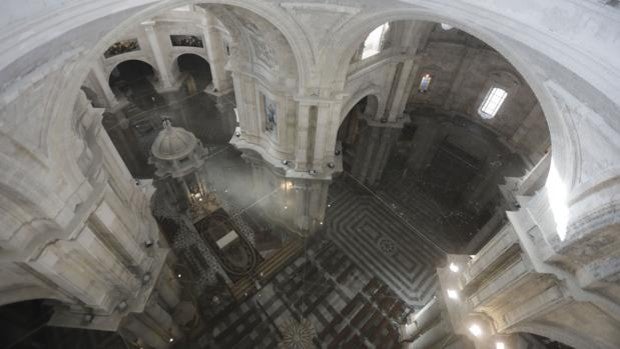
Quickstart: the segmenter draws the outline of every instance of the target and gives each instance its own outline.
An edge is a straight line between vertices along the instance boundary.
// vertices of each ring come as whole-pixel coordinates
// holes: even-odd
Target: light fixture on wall
[[[94,319],[94,315],[89,313],[90,314],[85,314],[83,317],[83,322],[87,324],[91,324]]]
[[[286,166],[287,165],[289,164],[289,160],[282,160],[281,163]]]
[[[128,307],[128,304],[126,300],[124,300],[118,303],[120,304],[117,305],[117,309],[121,312],[125,311]]]
[[[146,285],[147,284],[151,281],[152,277],[151,273],[149,271],[142,276],[142,284]]]
[[[335,164],[333,162],[329,162],[327,165],[328,168],[333,169],[335,168]]]

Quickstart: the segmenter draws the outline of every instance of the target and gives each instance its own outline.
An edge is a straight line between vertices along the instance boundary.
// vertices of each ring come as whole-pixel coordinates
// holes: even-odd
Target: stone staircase
[[[254,273],[254,275],[260,275],[260,280],[264,283],[269,280],[278,272],[287,265],[293,259],[297,257],[303,252],[304,246],[304,239],[291,239],[283,244],[282,248],[260,264],[259,264]],[[241,301],[251,294],[257,291],[255,283],[251,275],[247,275],[230,286],[230,291],[236,301]]]

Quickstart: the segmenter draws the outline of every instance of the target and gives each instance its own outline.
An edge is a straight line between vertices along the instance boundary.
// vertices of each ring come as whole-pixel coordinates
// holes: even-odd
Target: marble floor
[[[358,265],[374,274],[386,284],[400,297],[411,306],[417,308],[421,307],[429,301],[436,289],[435,268],[442,263],[444,252],[434,241],[422,233],[418,221],[405,218],[405,213],[387,199],[378,195],[372,190],[361,185],[349,175],[344,175],[333,183],[330,187],[326,220],[327,237],[342,249]]]
[[[430,172],[415,173],[409,170],[403,165],[406,161],[397,154],[392,154],[378,184],[371,189],[392,211],[415,228],[418,233],[426,237],[443,250],[450,253],[459,253],[460,249],[464,247],[477,231],[474,215],[458,205],[449,204],[451,200],[445,195],[447,187]]]
[[[376,188],[366,188],[346,174],[334,179],[329,191],[329,205],[321,238],[303,242],[303,248],[295,251],[288,265],[267,279],[256,280],[259,290],[241,298],[235,296],[225,270],[220,266],[217,255],[196,229],[190,219],[179,212],[163,198],[154,198],[154,212],[178,258],[175,268],[184,276],[180,281],[193,293],[209,330],[194,335],[195,348],[273,348],[286,339],[291,327],[303,323],[303,328],[309,335],[311,346],[323,348],[386,348],[399,347],[396,328],[408,314],[419,309],[434,295],[436,288],[435,268],[443,263],[446,250],[461,243],[458,236],[450,233],[460,221],[452,222],[448,211],[439,208],[433,198],[418,185],[389,166],[383,180]],[[124,128],[113,115],[108,117],[106,127],[113,141],[136,177],[151,177],[153,169],[145,163],[150,144],[160,128],[162,115],[171,117],[173,125],[185,127],[199,138],[209,151],[203,175],[210,190],[214,192],[245,238],[256,246],[264,240],[262,234],[271,234],[270,240],[286,240],[288,233],[251,207],[259,199],[251,196],[251,170],[236,150],[227,143],[234,131],[235,122],[232,110],[234,103],[232,96],[214,97],[203,93],[162,95],[146,86],[137,88],[124,112],[129,121],[129,127]],[[191,347],[181,342],[179,347]],[[139,90],[146,94],[141,99]]]

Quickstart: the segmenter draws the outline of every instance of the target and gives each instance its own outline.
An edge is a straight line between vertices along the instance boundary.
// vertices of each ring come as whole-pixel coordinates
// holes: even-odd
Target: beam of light
[[[552,161],[549,172],[548,179],[546,184],[549,203],[556,225],[556,230],[561,242],[566,238],[567,227],[569,218],[568,199],[568,190],[556,167],[555,163]]]

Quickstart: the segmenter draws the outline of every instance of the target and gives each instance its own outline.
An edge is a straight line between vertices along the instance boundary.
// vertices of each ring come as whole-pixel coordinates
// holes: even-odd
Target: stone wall
[[[513,221],[525,254],[535,266],[533,276],[551,273],[553,282],[590,303],[617,321],[620,301],[618,286],[618,175],[620,167],[619,120],[620,62],[617,58],[620,15],[618,8],[599,2],[541,1],[369,1],[343,4],[230,0],[213,6],[225,13],[213,13],[230,32],[233,56],[240,58],[231,61],[242,132],[247,133],[247,140],[270,164],[292,159],[296,176],[312,169],[329,178],[333,171],[326,164],[337,161],[334,153],[337,131],[348,95],[356,96],[356,89],[347,90],[351,58],[367,34],[381,23],[422,19],[451,24],[479,38],[506,58],[532,90],[547,121],[554,151],[546,186],[529,201],[523,202]],[[135,25],[188,2],[144,0],[116,1],[27,2],[10,0],[2,5],[0,21],[4,34],[0,41],[0,144],[0,202],[3,227],[1,265],[0,295],[8,302],[34,298],[51,298],[96,311],[95,319],[112,317],[125,297],[130,300],[119,308],[141,312],[150,292],[141,281],[147,271],[157,280],[164,251],[144,249],[144,238],[157,236],[146,202],[101,129],[97,113],[87,108],[80,87],[103,52]],[[276,141],[265,135],[260,110],[261,90],[277,103],[276,110],[287,116],[278,125]],[[539,154],[542,149],[528,149],[528,132],[510,123],[490,125],[517,145]],[[399,79],[386,121],[396,121],[407,82]],[[527,103],[517,106],[525,125],[540,125],[537,108]],[[564,322],[549,334],[560,339],[574,332],[580,322]],[[606,316],[591,317],[593,325],[605,330],[611,323]],[[563,319],[579,314],[582,307],[564,307]],[[160,316],[162,326],[177,334],[165,315]],[[148,312],[151,319],[161,313],[156,306]],[[402,71],[413,70],[412,63],[403,62]],[[135,325],[127,325],[136,333],[143,331]],[[521,316],[534,318],[530,312],[520,312]],[[150,344],[164,345],[154,338]]]

